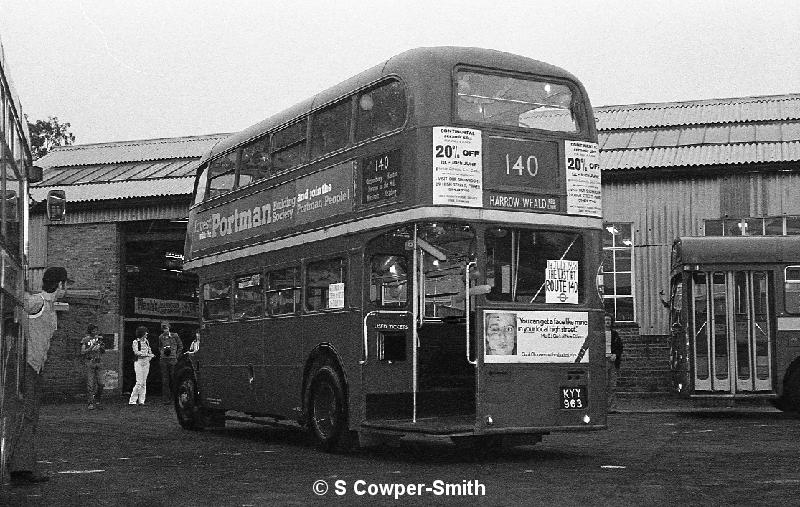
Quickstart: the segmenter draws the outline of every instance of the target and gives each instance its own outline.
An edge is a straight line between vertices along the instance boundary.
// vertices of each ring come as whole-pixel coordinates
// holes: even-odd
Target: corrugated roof
[[[82,202],[124,199],[140,197],[154,197],[192,194],[194,176],[200,159],[217,142],[229,134],[214,134],[214,135],[82,145],[56,148],[36,162],[44,168],[42,181],[32,187],[31,192],[34,199],[43,200],[50,189],[65,189],[69,202]]]
[[[46,170],[53,167],[66,167],[90,165],[98,165],[173,159],[199,159],[207,152],[220,140],[231,134],[213,134],[211,135],[116,142],[80,145],[55,148],[43,157],[37,160],[36,164]]]
[[[764,163],[800,162],[800,94],[766,96],[665,103],[638,104],[623,106],[603,106],[595,109],[603,170],[621,170]]]
[[[766,122],[800,120],[800,94],[781,95],[674,102],[603,106],[594,109],[598,129],[604,131],[646,128],[752,122]]]
[[[165,178],[145,180],[136,180],[70,185],[51,185],[44,187],[37,187],[31,188],[31,197],[38,201],[45,200],[48,190],[63,189],[67,192],[67,198],[70,203],[148,197],[162,197],[182,195],[191,195],[193,188],[194,177],[183,177],[179,178]]]
[[[193,176],[198,166],[199,157],[192,160],[171,160],[121,163],[104,165],[98,164],[77,167],[73,166],[54,167],[44,171],[43,181],[37,186],[47,186],[121,181]]]

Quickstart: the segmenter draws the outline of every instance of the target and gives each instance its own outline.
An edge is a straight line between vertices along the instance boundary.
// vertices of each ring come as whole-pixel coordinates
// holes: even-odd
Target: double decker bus
[[[751,237],[679,237],[673,245],[670,308],[671,342],[671,364],[674,390],[684,395],[697,398],[767,398],[783,410],[800,411],[800,236],[755,236]]]
[[[9,75],[2,45],[0,41],[0,313],[3,317],[0,321],[0,482],[6,478],[6,464],[21,423],[22,411],[18,409],[23,402],[21,389],[26,358],[25,326],[19,325],[25,313],[23,308],[24,292],[27,286],[27,250],[29,183],[41,180],[41,169],[32,167],[28,126]]]
[[[176,409],[179,422],[188,429],[223,423],[226,410],[296,421],[307,426],[322,449],[346,447],[356,435],[360,444],[413,435],[448,438],[480,445],[539,440],[548,432],[596,430],[606,425],[603,305],[596,286],[601,254],[600,172],[594,115],[582,83],[563,69],[521,56],[485,49],[442,47],[407,51],[217,144],[201,161],[188,223],[184,268],[199,275],[202,326],[199,352],[185,355],[176,369]]]

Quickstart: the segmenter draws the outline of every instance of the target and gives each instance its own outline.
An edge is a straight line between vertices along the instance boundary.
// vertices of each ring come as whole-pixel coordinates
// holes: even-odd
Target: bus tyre
[[[349,434],[347,416],[347,408],[342,379],[338,372],[330,365],[322,365],[314,372],[309,385],[307,400],[308,422],[309,429],[319,448],[326,452],[342,451],[348,448],[348,438]]]
[[[800,414],[800,364],[796,364],[792,369],[787,376],[784,383],[784,391],[783,396],[780,401],[779,407],[781,410],[793,412]]]
[[[185,429],[192,430],[201,430],[208,427],[224,427],[224,411],[207,409],[201,406],[199,400],[196,382],[192,373],[188,371],[178,375],[178,379],[174,404],[179,424]]]

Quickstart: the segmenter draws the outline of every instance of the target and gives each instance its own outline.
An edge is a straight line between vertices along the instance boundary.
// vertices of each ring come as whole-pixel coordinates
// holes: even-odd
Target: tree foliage
[[[47,120],[38,120],[34,123],[28,122],[31,138],[31,145],[32,155],[34,160],[38,159],[44,156],[55,146],[69,146],[74,144],[75,140],[75,136],[69,130],[71,124],[67,122],[61,123],[57,117],[49,116]]]

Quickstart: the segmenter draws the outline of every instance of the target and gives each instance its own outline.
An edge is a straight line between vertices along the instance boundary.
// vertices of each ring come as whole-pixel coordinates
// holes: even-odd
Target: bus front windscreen
[[[579,128],[577,116],[573,110],[573,93],[570,87],[562,83],[469,71],[458,71],[457,76],[457,115],[460,120],[470,122],[558,132],[577,132]]]

